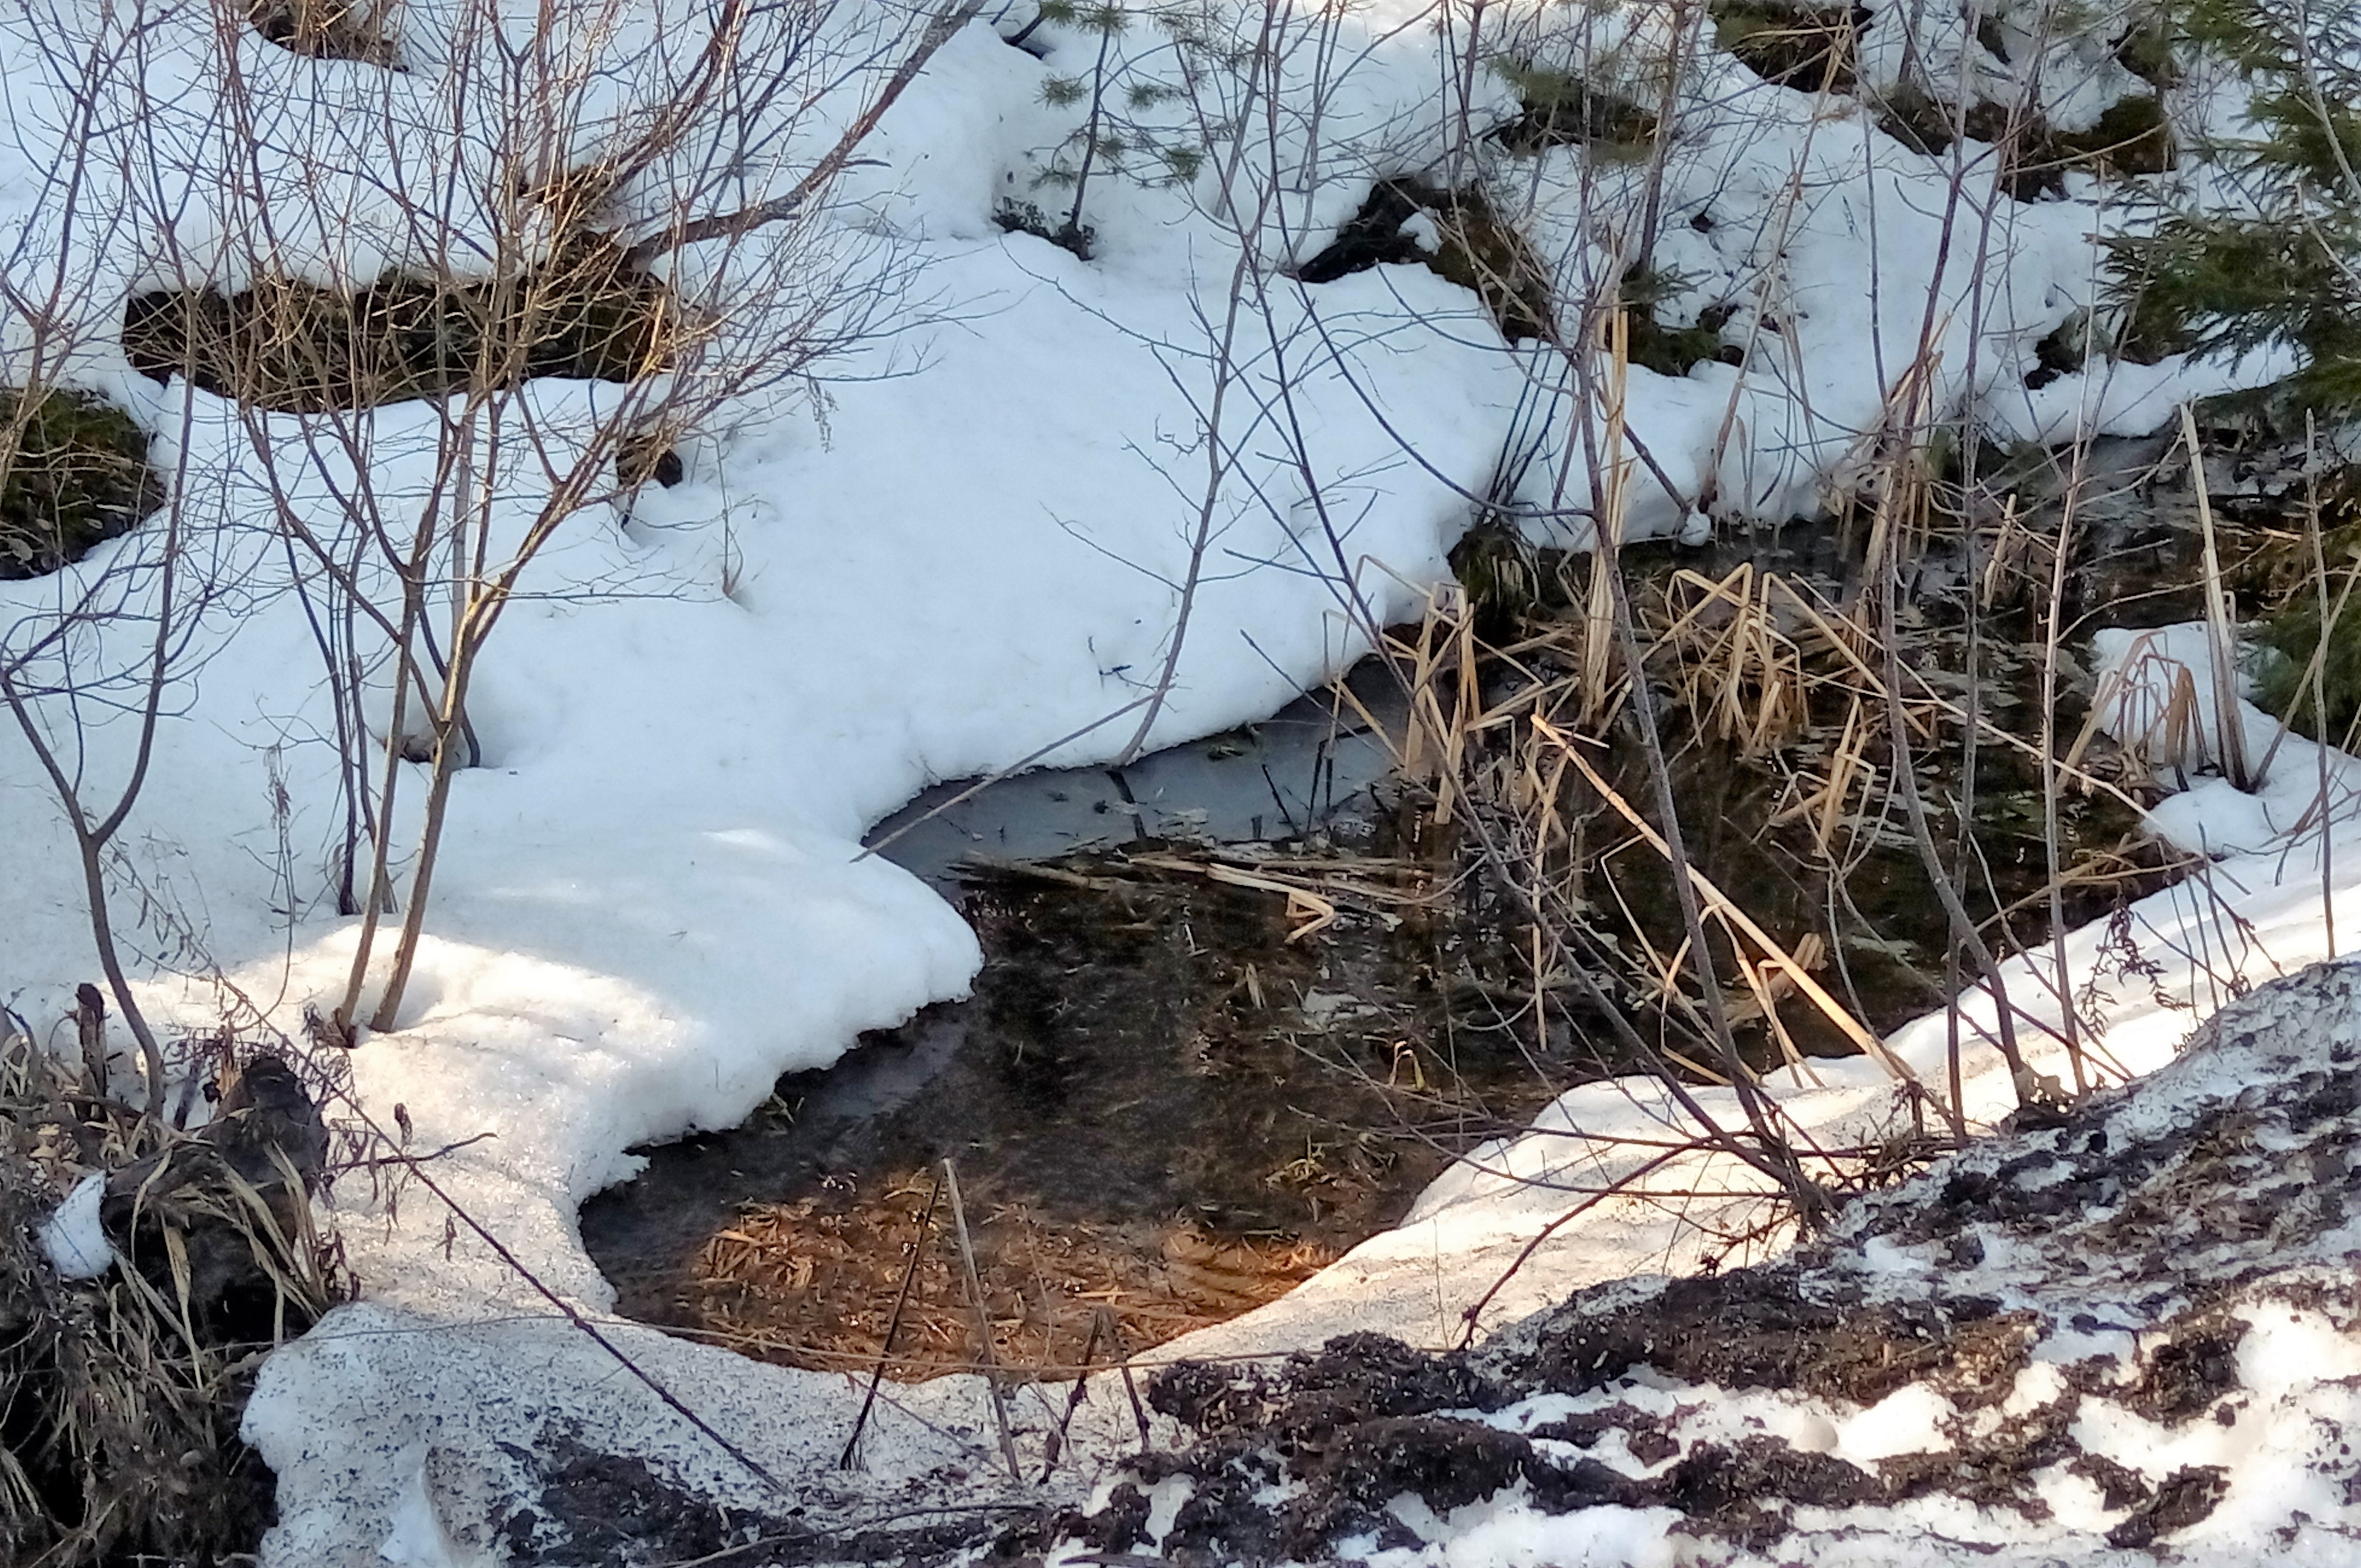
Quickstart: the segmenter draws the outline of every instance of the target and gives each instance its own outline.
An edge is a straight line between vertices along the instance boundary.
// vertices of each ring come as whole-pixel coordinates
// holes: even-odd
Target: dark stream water
[[[1389,773],[1390,750],[1330,696],[1305,696],[1266,722],[1114,768],[1038,772],[975,791],[940,785],[876,828],[870,841],[952,897],[977,929],[986,958],[972,996],[865,1039],[835,1069],[783,1078],[774,1099],[742,1127],[651,1149],[647,1172],[583,1207],[585,1241],[633,1316],[807,1365],[871,1365],[878,1356],[906,1269],[915,1268],[909,1321],[895,1332],[895,1373],[917,1376],[970,1362],[976,1345],[932,1172],[954,1161],[1004,1362],[1069,1365],[1185,1332],[1268,1299],[1399,1215],[1457,1149],[1520,1124],[1551,1094],[1619,1064],[1575,1017],[1542,1032],[1503,1027],[1497,1003],[1524,979],[1521,927]],[[1785,943],[1817,933],[1833,953],[1828,981],[1872,1027],[1887,1029],[1943,1001],[1949,935],[1915,846],[1895,824],[1870,828],[1840,883],[1800,847],[1771,773],[1704,740],[1674,739],[1674,787],[1695,861]],[[2084,478],[2066,609],[2070,657],[2092,625],[2161,624],[2193,615],[2193,526],[2177,495],[2148,482],[2164,443],[2104,444]],[[2046,596],[2047,562],[2023,566],[2042,590],[1982,618],[1974,639],[1941,609],[1971,592],[1988,560],[1932,546],[1912,596],[1931,608],[1911,656],[1931,670],[1976,667],[1982,701],[2021,731],[2039,697],[2037,601]],[[2047,932],[2038,769],[2004,747],[1982,748],[1973,789],[1979,915],[2031,900],[2008,920],[2020,942]],[[1742,561],[1844,592],[1858,547],[1831,524],[1800,524],[1699,549],[1629,551],[1635,586],[1684,567],[1717,577]],[[2061,808],[2068,851],[2123,850],[2120,875],[2075,889],[2065,916],[2079,924],[2162,880],[2136,844],[2136,813],[2103,796],[2077,796]],[[1670,951],[1681,927],[1662,862],[1625,843],[1596,867],[1638,929]],[[1919,776],[1949,843],[1963,784],[1956,749],[1930,748]],[[1402,706],[1384,671],[1366,665],[1356,692],[1390,727]],[[1308,936],[1285,886],[1327,889],[1337,916]],[[1806,1009],[1788,1022],[1807,1053],[1850,1048]],[[2057,485],[2034,471],[2015,490],[2037,521],[2055,513]],[[1609,763],[1631,799],[1653,798],[1632,747]],[[2068,691],[2059,718],[2070,736],[2089,693]]]

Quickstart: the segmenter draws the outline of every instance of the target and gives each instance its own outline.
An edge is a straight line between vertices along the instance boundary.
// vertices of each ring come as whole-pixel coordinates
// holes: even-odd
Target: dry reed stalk
[[[1728,925],[1756,944],[1763,953],[1779,962],[1799,989],[1833,1024],[1898,1081],[1917,1084],[1917,1075],[1886,1047],[1883,1042],[1821,986],[1784,946],[1775,941],[1693,864],[1688,869],[1691,883]],[[1594,789],[1659,855],[1668,853],[1664,839],[1645,820],[1576,750],[1576,741],[1543,720],[1534,721],[1543,733],[1564,750]]]
[[[2216,719],[2216,751],[2227,777],[2237,789],[2249,790],[2258,782],[2248,770],[2235,674],[2235,645],[2230,603],[2223,580],[2203,453],[2191,406],[2183,402],[2180,411],[2183,437],[2189,452],[2192,487],[2201,526],[2202,547],[2202,568]]]
[[[1605,495],[1594,497],[1594,541],[1578,669],[1584,681],[1578,727],[1587,733],[1599,733],[1608,717],[1617,627],[1612,572],[1618,571],[1633,460],[1624,453],[1625,398],[1629,367],[1629,318],[1627,313],[1611,307],[1604,315],[1608,368],[1600,392],[1605,418],[1603,457],[1598,476]]]
[[[1708,718],[1719,739],[1737,742],[1742,756],[1765,753],[1807,723],[1806,680],[1800,649],[1778,626],[1770,603],[1776,575],[1759,571],[1749,562],[1717,581],[1686,567],[1673,573],[1665,592],[1668,606],[1686,597],[1691,600],[1655,638],[1653,649],[1671,648],[1681,662],[1685,706]],[[1728,612],[1717,625],[1711,618],[1716,609]]]

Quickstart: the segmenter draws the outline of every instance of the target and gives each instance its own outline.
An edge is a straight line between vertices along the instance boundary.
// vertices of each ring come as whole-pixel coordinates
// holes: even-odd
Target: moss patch
[[[233,296],[208,290],[161,291],[135,297],[126,309],[124,341],[134,367],[159,381],[180,374],[208,391],[261,407],[297,413],[363,408],[547,377],[626,382],[663,368],[669,357],[676,313],[663,282],[628,264],[620,247],[602,237],[576,240],[547,265],[508,283],[448,284],[392,274],[354,293],[283,279],[265,280]]]
[[[1517,92],[1523,110],[1518,117],[1490,133],[1491,138],[1514,154],[1530,155],[1554,146],[1580,145],[1641,158],[1653,143],[1658,130],[1658,115],[1631,100],[1590,83],[1576,73],[1500,62],[1494,66]]]
[[[27,409],[21,390],[0,389],[0,578],[20,578],[45,574],[82,557],[93,545],[126,532],[162,504],[166,487],[148,465],[148,437],[123,409],[74,390],[52,391]]]

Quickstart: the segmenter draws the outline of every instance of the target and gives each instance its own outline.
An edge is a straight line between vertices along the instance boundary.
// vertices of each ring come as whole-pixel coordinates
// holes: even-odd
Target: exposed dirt
[[[1483,1351],[1434,1356],[1363,1334],[1266,1369],[1179,1365],[1158,1378],[1150,1400],[1201,1434],[1193,1446],[1137,1462],[1142,1482],[1187,1475],[1191,1499],[1155,1550],[1172,1563],[1324,1558],[1346,1537],[1392,1539],[1409,1533],[1391,1499],[1408,1492],[1439,1511],[1515,1486],[1544,1513],[1610,1504],[1675,1508],[1689,1530],[1758,1550],[1796,1530],[1795,1507],[1841,1510],[1938,1495],[2048,1519],[2037,1481],[2054,1470],[2084,1477],[2112,1515],[2104,1538],[2115,1548],[2150,1548],[2211,1516],[2230,1490],[2228,1471],[2197,1464],[2155,1475],[2083,1444],[2100,1404],[2169,1424],[2238,1419],[2238,1344],[2259,1304],[2298,1302],[2356,1328],[2340,1220],[2361,1179],[2351,1161],[2356,1100],[2340,1090],[2360,1051],[2361,964],[2316,969],[2224,1010],[2177,1067],[2084,1109],[1973,1147],[1928,1177],[1857,1201],[1832,1235],[1779,1264],[1664,1284],[1600,1286],[1504,1332]],[[1715,1407],[1724,1391],[1765,1387],[1863,1409],[1905,1387],[1928,1387],[1949,1406],[1941,1445],[1861,1466],[1763,1434],[1681,1436],[1688,1413]],[[2015,1416],[1998,1411],[2050,1334],[2114,1329],[2140,1345],[2128,1376],[2111,1357],[2057,1362],[2065,1389]],[[1676,1392],[1674,1415],[1645,1414],[1618,1397],[1521,1432],[1502,1412],[1538,1396],[1613,1396],[1637,1370],[1644,1386]],[[1974,1229],[2008,1244],[2004,1274],[1939,1265],[1946,1241]],[[2260,1230],[2236,1220],[2255,1191],[2276,1191],[2284,1222]],[[2345,1476],[2352,1460],[2331,1431],[2304,1464]],[[2005,1277],[2020,1304],[2001,1311],[1991,1289]],[[1563,1444],[1630,1460],[1567,1459]]]
[[[1777,1266],[1676,1280],[1650,1299],[1608,1312],[1574,1314],[1561,1330],[1547,1334],[1519,1373],[1539,1387],[1572,1394],[1607,1387],[1636,1366],[1649,1366],[1687,1382],[1733,1388],[1787,1388],[1869,1406],[1907,1384],[1929,1382],[1962,1409],[1982,1408],[2005,1397],[2028,1354],[2036,1325],[2030,1313],[2002,1311],[1994,1299],[1974,1297],[1901,1302],[1871,1302],[1840,1288],[1821,1299],[1800,1269]]]

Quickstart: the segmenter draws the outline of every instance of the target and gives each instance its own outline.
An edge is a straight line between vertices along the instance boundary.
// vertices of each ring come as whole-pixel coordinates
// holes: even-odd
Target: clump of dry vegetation
[[[669,291],[609,238],[587,235],[571,240],[545,263],[515,279],[482,281],[391,275],[355,292],[268,277],[234,294],[208,288],[155,291],[133,297],[126,310],[124,345],[135,367],[159,381],[181,375],[205,390],[256,407],[292,412],[326,412],[516,385],[538,376],[631,383],[662,369],[677,334],[677,312]]]
[[[1237,1315],[1283,1294],[1335,1258],[1334,1249],[1294,1237],[1222,1236],[1189,1222],[1111,1225],[1059,1222],[1022,1205],[982,1207],[968,1216],[991,1336],[989,1359],[982,1351],[980,1318],[967,1287],[952,1214],[926,1171],[908,1171],[857,1194],[819,1193],[785,1203],[751,1205],[699,1250],[689,1284],[707,1331],[750,1353],[814,1369],[867,1371],[883,1362],[888,1376],[910,1381],[994,1365],[1017,1376],[1071,1376]]]
[[[0,1045],[0,1559],[58,1565],[158,1560],[208,1562],[253,1548],[272,1516],[272,1476],[236,1434],[258,1367],[268,1350],[303,1331],[348,1289],[334,1247],[312,1228],[310,1191],[320,1179],[328,1140],[308,1093],[284,1058],[214,1045],[223,1086],[211,1121],[192,1134],[148,1118],[108,1095],[102,1057],[71,1064],[15,1028]],[[110,1271],[86,1281],[60,1277],[38,1237],[47,1212],[87,1178],[104,1182],[100,1218],[117,1261]]]
[[[384,66],[394,66],[398,55],[390,25],[390,6],[381,0],[249,0],[246,17],[262,37],[294,53],[311,58],[341,59]]]

